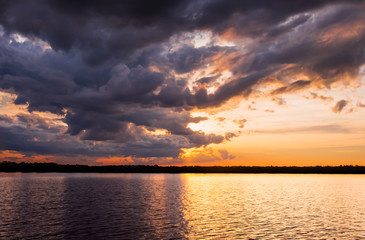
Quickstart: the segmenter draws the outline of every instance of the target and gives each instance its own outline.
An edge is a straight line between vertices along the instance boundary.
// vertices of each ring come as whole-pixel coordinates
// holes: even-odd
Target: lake
[[[0,173],[0,239],[365,239],[365,175],[289,174],[116,174],[60,173]]]

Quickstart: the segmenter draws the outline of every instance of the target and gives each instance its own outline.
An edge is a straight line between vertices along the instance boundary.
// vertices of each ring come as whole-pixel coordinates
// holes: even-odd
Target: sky
[[[30,1],[22,0],[12,1],[0,0],[0,161],[29,162],[54,162],[62,164],[112,165],[119,164],[277,166],[365,165],[365,1],[269,0],[240,1],[228,0],[176,0],[77,1],[49,0]]]

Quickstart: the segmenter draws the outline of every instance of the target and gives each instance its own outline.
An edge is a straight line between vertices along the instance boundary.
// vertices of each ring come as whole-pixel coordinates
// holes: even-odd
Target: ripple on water
[[[365,209],[363,205],[365,198],[365,176],[357,175],[305,175],[231,174],[58,174],[14,174],[0,173],[0,239],[188,239],[289,239],[365,239]]]

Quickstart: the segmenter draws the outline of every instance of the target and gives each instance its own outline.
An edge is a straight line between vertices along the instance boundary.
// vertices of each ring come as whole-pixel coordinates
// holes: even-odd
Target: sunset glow
[[[109,7],[99,3],[76,12],[66,3],[40,2],[17,4],[10,1],[1,8],[6,10],[0,16],[0,161],[31,162],[56,162],[62,164],[115,165],[137,164],[182,165],[310,166],[323,165],[365,165],[365,4],[360,1],[332,1],[326,4],[315,1],[304,5],[287,2],[286,6],[281,6],[212,1],[190,1],[161,5],[156,12],[145,9],[122,7]],[[52,16],[59,17],[61,24],[51,21]]]

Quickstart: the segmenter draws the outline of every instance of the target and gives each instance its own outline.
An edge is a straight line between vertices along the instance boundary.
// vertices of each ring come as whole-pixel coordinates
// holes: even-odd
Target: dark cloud
[[[295,16],[291,19],[288,21],[273,27],[268,33],[268,36],[272,37],[276,37],[281,34],[284,33],[285,33],[298,26],[299,26],[307,21],[310,17],[310,15],[308,14],[301,14]]]
[[[218,150],[223,160],[227,160],[228,159],[230,160],[235,158],[235,156],[229,154],[227,150],[221,149],[219,150]]]
[[[242,78],[234,79],[230,81],[219,86],[216,91],[212,94],[208,94],[207,89],[201,89],[194,94],[188,92],[185,96],[187,99],[187,104],[191,106],[197,106],[198,108],[213,107],[219,106],[221,105],[230,99],[237,96],[241,96],[246,97],[250,95],[254,86],[263,78],[274,72],[276,68],[270,68],[259,72],[255,73]]]
[[[209,85],[213,82],[219,77],[221,76],[219,75],[215,75],[217,76],[207,77],[201,78],[195,82],[202,84],[206,84]]]
[[[44,130],[50,128],[50,125],[45,119],[33,114],[19,114],[16,116],[18,121],[23,123],[28,127],[34,127],[39,128]]]
[[[311,81],[301,80],[299,80],[292,83],[287,86],[279,88],[271,92],[272,95],[275,95],[287,93],[291,93],[302,89],[308,87],[311,83]]]
[[[207,27],[212,27],[217,31],[224,31],[228,27],[233,27],[237,33],[247,35],[262,35],[262,33],[267,31],[272,28],[278,23],[288,17],[288,16],[318,8],[330,2],[335,4],[335,1],[288,1],[272,1],[268,0],[260,1],[253,1],[238,2],[234,0],[222,1],[207,1],[206,4],[201,4],[200,7],[196,7],[196,11],[200,11],[195,15],[198,15],[197,20],[198,24]],[[243,24],[245,27],[241,28]]]
[[[356,78],[361,65],[365,63],[364,47],[365,43],[364,14],[364,4],[360,1],[224,1],[218,0],[198,1],[136,0],[118,1],[114,0],[102,1],[0,1],[0,90],[17,95],[14,104],[25,105],[31,114],[19,114],[13,119],[1,114],[2,149],[43,154],[84,154],[89,156],[114,155],[144,157],[177,157],[183,148],[197,147],[220,143],[236,136],[236,133],[227,133],[223,136],[194,131],[188,127],[189,123],[196,123],[207,119],[191,116],[190,110],[217,107],[235,97],[249,98],[258,87],[271,84],[273,78],[282,82],[284,87],[274,90],[273,95],[302,91],[311,86],[323,85],[330,88],[332,83],[349,77]],[[207,46],[194,47],[187,35],[198,31],[210,31],[212,38]],[[37,111],[57,114],[68,127],[57,127],[51,121],[36,115]],[[292,83],[294,74],[305,73],[312,81],[299,80]],[[234,42],[236,46],[218,45],[217,37]],[[348,102],[341,100],[332,110],[340,113]],[[280,106],[286,103],[281,97],[273,97]],[[225,79],[224,71],[229,71],[231,75]],[[244,122],[237,122],[243,128]],[[56,141],[53,146],[49,139]],[[346,31],[351,27],[354,31]]]
[[[87,53],[101,58],[121,53],[129,52],[147,45],[165,40],[174,33],[179,31],[206,28],[212,28],[218,31],[224,30],[228,24],[239,25],[238,16],[245,16],[256,17],[247,23],[249,28],[259,25],[270,26],[293,14],[305,11],[322,6],[328,2],[334,3],[334,1],[307,1],[299,2],[286,1],[281,4],[271,1],[245,1],[244,3],[235,1],[171,1],[161,0],[152,2],[143,0],[122,2],[113,0],[105,1],[80,1],[76,2],[70,1],[43,1],[31,2],[25,1],[1,1],[0,21],[8,32],[20,32],[29,36],[36,36],[50,43],[55,50],[69,50],[76,47],[81,48]],[[100,50],[88,51],[96,47],[102,47]],[[255,12],[266,13],[264,18]]]
[[[0,126],[0,150],[7,150],[18,151],[26,154],[37,155],[49,155],[74,157],[81,156],[95,157],[112,156],[116,156],[143,158],[159,157],[164,158],[168,157],[177,158],[182,151],[181,148],[189,148],[205,146],[211,143],[220,143],[225,140],[225,137],[212,134],[206,134],[202,132],[196,132],[187,136],[176,136],[172,135],[162,136],[148,134],[142,129],[137,129],[129,130],[128,135],[123,135],[123,132],[118,132],[121,136],[119,139],[116,135],[112,135],[116,138],[111,141],[91,141],[65,135],[60,132],[56,133],[52,129],[47,130],[36,128],[30,128],[19,126]],[[85,139],[95,132],[90,133],[86,133]],[[134,139],[125,139],[134,134]]]
[[[226,140],[230,140],[231,138],[238,137],[238,135],[237,134],[232,132],[229,132],[225,134],[225,138]]]
[[[222,136],[213,134],[206,134],[203,132],[194,132],[196,133],[188,136],[187,137],[194,147],[205,146],[212,143],[217,144],[221,143],[226,139]]]
[[[18,126],[8,127],[4,127],[0,126],[0,150],[10,150],[17,151],[25,153],[44,154],[46,155],[51,154],[59,154],[70,155],[68,154],[78,155],[87,154],[88,148],[80,146],[82,144],[77,144],[73,141],[62,142],[62,141],[57,142],[45,141],[47,134],[44,132],[38,131],[36,130],[30,131],[25,128]],[[61,142],[63,144],[56,144]]]
[[[151,103],[159,104],[165,106],[192,106],[205,107],[216,106],[229,99],[240,94],[247,95],[251,92],[251,88],[260,80],[278,70],[265,71],[268,67],[288,63],[298,63],[305,64],[308,69],[320,71],[322,76],[331,77],[323,71],[336,73],[335,69],[343,69],[336,64],[347,64],[355,70],[364,59],[356,57],[357,49],[352,52],[343,50],[349,44],[362,47],[362,38],[358,37],[351,42],[334,42],[326,46],[318,45],[314,34],[304,39],[300,39],[300,32],[291,34],[300,41],[294,41],[285,34],[274,41],[270,41],[256,46],[257,54],[253,54],[249,69],[259,71],[242,78],[237,78],[220,86],[214,94],[208,94],[203,88],[193,94],[185,85],[179,85],[173,79],[170,83],[167,74],[152,72],[145,68],[158,58],[158,64],[168,66],[180,73],[188,72],[205,64],[208,58],[227,49],[220,47],[209,47],[195,48],[188,46],[182,46],[179,50],[167,55],[165,60],[161,55],[162,49],[156,50],[147,49],[143,46],[134,49],[130,43],[118,43],[129,48],[132,53],[118,56],[118,48],[110,49],[112,58],[107,64],[100,64],[96,67],[91,68],[82,61],[86,52],[94,52],[100,59],[103,55],[98,53],[99,49],[109,45],[98,41],[94,44],[88,44],[94,38],[77,39],[81,34],[76,34],[74,41],[76,45],[72,48],[60,48],[69,53],[61,55],[49,52],[36,59],[33,64],[20,61],[16,67],[9,65],[3,72],[10,72],[12,76],[6,76],[3,88],[13,87],[19,96],[15,103],[21,104],[29,103],[29,110],[36,110],[49,111],[60,114],[63,108],[69,108],[64,101],[52,98],[42,104],[40,99],[48,99],[43,95],[45,91],[54,90],[53,94],[66,94],[69,99],[69,93],[77,93],[78,87],[99,88],[104,85],[104,90],[116,90],[113,94],[120,101]],[[109,7],[102,4],[89,3],[83,7],[88,11],[76,15],[72,3],[57,4],[52,2],[43,2],[30,6],[38,11],[25,13],[40,17],[45,10],[56,11],[55,15],[74,17],[76,23],[96,18],[106,22],[119,19],[133,19],[119,22],[122,28],[114,29],[117,33],[130,24],[140,29],[153,24],[159,27],[164,20],[173,20],[180,19],[179,23],[180,27],[188,25],[193,29],[199,29],[200,19],[209,19],[212,10],[220,8],[222,17],[228,22],[230,18],[238,13],[245,14],[254,9],[264,9],[283,21],[291,14],[314,8],[325,4],[313,3],[297,4],[291,9],[277,9],[271,2],[238,4],[233,2],[224,3],[224,8],[219,1],[209,1],[196,8],[190,8],[198,3],[169,3],[158,11],[151,11],[151,15],[144,16],[145,11],[137,4],[131,4],[111,2]],[[283,33],[290,33],[294,27],[300,27],[305,31],[327,27],[338,23],[335,17],[354,9],[350,6],[343,8],[336,8],[330,13],[325,13],[323,17],[309,20],[310,14],[296,16],[276,26],[291,26]],[[17,4],[2,3],[10,10],[3,14],[3,25],[7,31],[19,32],[36,36],[52,44],[51,40],[38,33],[40,28],[51,36],[52,31],[47,32],[42,23],[31,27],[39,30],[23,30],[21,18],[10,23],[8,15],[24,8]],[[18,75],[27,75],[26,84],[37,87],[38,96],[30,97],[23,93],[26,86]],[[42,76],[28,69],[36,69],[31,65],[46,66]],[[203,12],[195,16],[195,25],[191,23],[189,12],[193,13],[198,9]],[[109,41],[107,30],[98,35],[101,41]],[[187,19],[181,19],[181,13],[176,15],[170,14],[182,9]],[[363,16],[358,12],[349,20],[358,20]],[[145,41],[153,41],[148,37],[134,36]],[[132,15],[127,9],[134,9],[130,12],[142,11],[141,14]],[[127,37],[119,36],[118,39],[133,39],[133,34]],[[354,57],[358,59],[347,61],[340,60],[349,57]],[[152,92],[162,85],[164,85],[158,94]],[[88,31],[87,26],[81,24],[78,28]],[[172,34],[176,34],[180,30],[190,30],[177,28]],[[297,85],[289,86],[287,90],[299,86],[299,80]],[[95,29],[102,28],[97,23],[93,25]],[[115,65],[117,60],[127,63]],[[51,76],[62,78],[62,82],[58,80]],[[332,66],[321,66],[322,62]],[[71,82],[64,81],[71,76]],[[84,4],[76,4],[78,9]],[[329,49],[334,51],[328,56]],[[110,7],[115,5],[119,6],[112,9]],[[113,18],[105,18],[110,14]],[[219,24],[212,20],[211,24]],[[62,37],[54,37],[61,41]],[[337,48],[339,52],[334,56]],[[14,57],[14,53],[7,54]],[[57,65],[58,72],[54,69]],[[226,13],[222,9],[228,9]],[[44,24],[52,24],[52,21]],[[48,85],[54,85],[53,89]],[[134,33],[133,29],[128,30]]]
[[[69,1],[41,1],[34,3],[27,1],[19,1],[12,3],[5,1],[1,2],[3,11],[1,12],[0,20],[6,31],[11,32],[20,32],[28,36],[35,36],[50,43],[51,47],[56,50],[68,51],[73,48],[78,48],[82,50],[82,55],[87,62],[94,65],[116,56],[121,57],[126,54],[131,54],[135,50],[145,46],[165,40],[174,32],[179,20],[183,20],[184,9],[188,3],[184,1],[156,1],[152,4],[147,1],[115,1],[111,0],[106,2],[96,1],[81,1],[77,3]]]
[[[1,114],[0,115],[0,122],[11,123],[13,122],[13,119],[7,115]]]
[[[348,101],[347,101],[343,99],[339,101],[335,104],[336,105],[332,107],[332,111],[335,113],[339,113],[343,110],[346,105],[348,105]]]
[[[146,109],[144,110],[139,110],[119,117],[119,120],[134,122],[137,125],[145,126],[149,127],[153,129],[165,129],[172,134],[179,135],[190,135],[194,133],[191,129],[186,126],[190,123],[196,123],[208,119],[205,117],[191,117],[189,113],[184,111],[185,112],[174,112],[169,110],[163,109],[158,109],[150,110]]]
[[[164,78],[162,74],[156,72],[152,72],[140,66],[131,69],[124,65],[118,65],[113,69],[111,78],[106,85],[101,88],[101,91],[104,91],[109,94],[113,94],[115,99],[121,101],[133,101],[155,90],[159,86],[163,83]]]
[[[77,135],[83,132],[82,137],[89,140],[106,140],[131,141],[138,135],[137,126],[146,126],[151,132],[160,129],[166,129],[170,134],[187,136],[196,134],[197,133],[186,126],[190,123],[196,123],[207,119],[202,117],[191,117],[188,112],[174,112],[167,109],[136,109],[123,114],[121,113],[105,114],[93,113],[85,114],[87,113],[75,114],[68,112],[64,120],[68,127],[68,132],[72,135]]]
[[[177,51],[168,55],[168,60],[172,67],[176,72],[180,74],[190,72],[203,66],[209,63],[209,58],[210,58],[218,54],[228,50],[230,48],[224,47],[216,47],[218,46],[196,48],[189,46],[183,46]],[[206,79],[202,81],[208,81],[210,79],[204,78]]]
[[[318,77],[318,81],[327,86],[340,77],[345,73],[354,76],[358,73],[359,68],[364,62],[364,56],[362,52],[365,36],[364,28],[360,27],[355,32],[353,36],[345,37],[349,27],[360,26],[364,18],[363,11],[359,9],[356,9],[354,5],[341,5],[329,6],[317,12],[309,19],[294,29],[279,36],[274,41],[270,40],[258,46],[257,52],[253,58],[252,62],[246,63],[248,66],[240,66],[243,68],[247,68],[251,71],[263,69],[273,65],[288,64],[298,64],[297,71],[314,74]],[[347,17],[339,17],[345,15]]]

